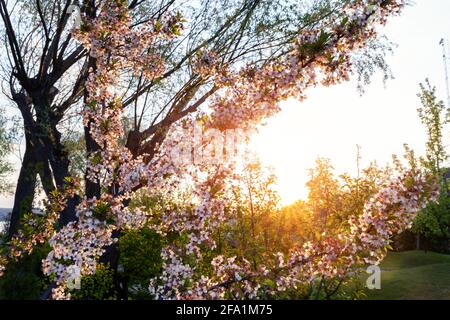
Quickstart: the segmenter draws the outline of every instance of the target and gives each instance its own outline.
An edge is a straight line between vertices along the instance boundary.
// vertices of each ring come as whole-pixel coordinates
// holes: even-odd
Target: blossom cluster
[[[93,211],[97,203],[84,200],[77,210],[78,221],[69,223],[51,237],[49,243],[52,249],[51,251],[43,262],[43,272],[47,275],[52,275],[55,277],[56,287],[53,291],[53,298],[57,299],[70,298],[70,293],[64,291],[63,289],[72,275],[68,267],[75,266],[79,269],[82,275],[88,275],[96,273],[97,260],[101,257],[105,250],[104,248],[114,243],[115,239],[112,236],[115,226],[98,219]]]
[[[138,68],[147,62],[138,57],[143,53],[130,47],[129,39],[135,39],[137,49],[150,44],[155,37],[170,37],[170,32],[180,18],[167,19],[169,26],[162,26],[160,22],[154,22],[153,36],[149,35],[150,30],[143,31],[130,28],[130,20],[123,2],[111,0],[103,1],[98,18],[94,21],[87,20],[88,27],[82,28],[76,36],[91,52],[96,58],[96,69],[91,69],[86,86],[89,94],[83,116],[85,125],[91,128],[90,133],[101,149],[97,154],[91,155],[88,178],[101,184],[105,191],[99,199],[85,199],[77,208],[78,221],[71,223],[64,227],[49,240],[52,250],[43,264],[44,274],[56,276],[57,286],[53,291],[53,298],[65,298],[69,295],[63,288],[70,275],[67,268],[74,265],[80,268],[81,275],[94,274],[97,260],[104,252],[106,247],[113,244],[112,231],[123,229],[139,229],[145,225],[163,235],[173,231],[187,234],[188,240],[183,249],[195,259],[200,259],[200,245],[207,245],[213,248],[212,232],[223,219],[223,202],[211,195],[218,192],[228,172],[226,166],[200,165],[195,167],[188,161],[181,163],[172,157],[171,150],[179,146],[178,134],[187,128],[174,126],[157,154],[148,162],[144,162],[145,154],[134,158],[130,151],[119,143],[119,138],[124,135],[121,119],[123,111],[117,88],[119,84],[121,70],[131,67]],[[155,222],[151,213],[139,208],[130,209],[125,203],[132,197],[136,190],[145,187],[157,194],[172,194],[186,179],[192,183],[192,206],[181,210],[166,210]],[[184,270],[181,259],[173,259],[173,249],[166,247],[162,258],[172,260],[165,263],[165,282],[182,274],[170,271],[179,261],[180,269]],[[154,77],[164,71],[159,63],[159,67],[147,72],[147,76]],[[180,282],[171,281],[171,286],[175,288]],[[164,288],[171,287],[165,283]]]
[[[295,97],[301,100],[305,98],[305,90],[321,83],[327,86],[348,80],[352,69],[352,53],[365,46],[369,40],[377,36],[376,27],[385,24],[387,19],[390,15],[397,14],[404,5],[404,0],[389,1],[351,0],[346,5],[345,10],[335,12],[330,19],[331,25],[326,28],[320,27],[307,29],[300,34],[290,53],[261,67],[250,65],[232,75],[232,80],[224,92],[217,95],[212,103],[212,112],[211,126],[223,129],[252,127],[265,119],[280,111],[279,102],[290,97]]]
[[[226,87],[231,86],[235,78],[235,77],[228,66],[220,61],[221,60],[217,53],[206,50],[202,50],[197,56],[194,62],[193,67],[193,72],[197,74],[204,79],[213,78],[215,87]]]
[[[217,128],[221,130],[239,128],[247,130],[280,110],[278,102],[292,96],[302,99],[307,88],[318,84],[331,85],[349,79],[352,65],[351,54],[366,44],[368,40],[376,36],[376,26],[385,24],[388,15],[397,14],[403,5],[403,1],[363,1],[355,0],[348,3],[345,11],[339,12],[331,19],[335,23],[327,29],[314,29],[308,30],[300,35],[291,53],[279,60],[275,60],[262,67],[250,66],[231,74],[227,71],[227,81],[221,81],[222,77],[216,77],[216,85],[222,87],[225,82],[225,88],[214,97],[211,105],[212,113],[206,127]],[[356,255],[364,256],[367,250],[371,256],[376,256],[384,247],[370,247],[368,242],[347,254],[350,242],[348,233],[336,238],[324,236],[322,241],[315,243],[308,243],[292,252],[283,268],[277,265],[277,269],[290,270],[276,276],[277,290],[293,287],[300,282],[308,282],[319,275],[333,277],[344,275],[359,259]],[[208,277],[203,275],[186,294],[186,298],[198,297],[223,297],[224,291],[220,283],[235,284],[241,287],[243,283],[247,288],[241,296],[254,297],[257,286],[252,286],[250,280],[240,281],[234,277],[238,266],[233,264],[228,264],[224,258],[222,268],[214,268],[221,276]],[[204,77],[216,74],[219,68],[214,67],[218,59],[214,53],[204,52],[193,69]],[[385,231],[389,236],[399,230],[390,229],[381,231],[373,236],[380,237],[378,245],[385,244],[388,238],[383,237]],[[160,291],[158,297],[173,298],[170,293],[177,292],[176,298],[180,297],[181,290],[172,290],[163,295]],[[179,260],[180,265],[176,267],[168,263],[165,267],[182,268],[183,262]],[[262,275],[266,276],[270,268],[263,267]],[[214,266],[220,266],[220,259],[214,262]],[[230,273],[217,271],[230,269]],[[210,291],[211,286],[217,288]],[[386,212],[380,212],[382,217]]]
[[[74,34],[96,60],[95,69],[90,70],[86,85],[88,96],[83,115],[84,124],[90,127],[92,137],[100,147],[100,152],[92,156],[88,165],[89,169],[88,178],[101,183],[103,187],[112,191],[103,193],[100,199],[85,199],[77,208],[77,221],[70,223],[53,235],[49,242],[52,249],[43,263],[44,274],[56,276],[57,287],[53,290],[53,298],[67,298],[64,288],[69,277],[68,266],[76,265],[84,276],[95,273],[97,260],[115,240],[112,236],[113,231],[123,226],[140,224],[136,217],[123,209],[122,201],[127,198],[118,194],[118,186],[117,171],[123,163],[133,163],[133,167],[139,167],[140,159],[132,160],[130,151],[119,144],[119,137],[125,135],[121,120],[122,107],[118,91],[121,71],[128,68],[141,73],[150,79],[162,73],[164,69],[157,54],[150,54],[146,51],[159,39],[167,39],[173,36],[173,32],[181,27],[179,17],[170,17],[162,21],[150,21],[135,28],[131,27],[132,23],[126,2],[119,0],[100,0],[99,12],[95,20],[83,16],[83,26]]]
[[[80,186],[77,180],[71,179],[66,179],[66,184],[64,187],[64,192],[53,192],[48,202],[46,202],[45,215],[41,217],[31,213],[25,214],[21,220],[22,226],[9,242],[6,256],[0,256],[0,277],[2,274],[8,261],[13,261],[17,262],[24,254],[30,255],[36,246],[46,242],[56,233],[56,226],[60,213],[65,209],[67,197],[73,197],[79,190]]]
[[[430,201],[436,201],[439,194],[439,186],[434,177],[427,173],[417,170],[410,170],[402,172],[368,201],[361,216],[352,216],[349,221],[349,230],[333,236],[323,234],[319,241],[308,242],[295,249],[286,257],[281,253],[276,254],[273,265],[259,266],[263,270],[256,272],[250,272],[239,274],[239,280],[232,273],[217,281],[209,281],[216,286],[221,283],[227,283],[228,288],[241,285],[240,279],[262,279],[269,278],[274,280],[276,287],[268,291],[273,294],[310,283],[319,277],[327,279],[344,278],[354,272],[355,268],[367,265],[376,265],[384,258],[391,237],[409,228],[417,214]],[[228,267],[230,262],[223,259],[213,260],[213,265],[216,269],[220,263],[225,270],[239,270],[239,266]]]
[[[189,265],[185,264],[173,250],[169,248],[162,250],[162,257],[165,261],[163,265],[163,274],[158,278],[154,278],[150,280],[149,290],[150,294],[154,295],[155,299],[168,299],[166,298],[179,299],[183,297],[178,289],[184,287],[186,282],[193,277],[193,271]],[[160,284],[157,284],[159,280]]]

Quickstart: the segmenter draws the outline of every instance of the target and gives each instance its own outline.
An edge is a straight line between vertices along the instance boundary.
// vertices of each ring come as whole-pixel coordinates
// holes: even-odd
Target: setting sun
[[[447,35],[450,25],[443,12],[433,12],[423,2],[415,6],[407,9],[400,25],[388,26],[386,34],[398,46],[393,56],[389,60],[394,77],[385,83],[378,77],[367,87],[362,95],[358,94],[356,76],[350,82],[327,88],[321,87],[314,88],[309,91],[307,100],[301,102],[291,99],[282,103],[282,112],[269,120],[252,139],[251,146],[264,165],[273,167],[278,179],[277,188],[285,205],[307,196],[306,182],[308,178],[307,170],[314,167],[316,157],[331,158],[337,172],[356,173],[356,156],[357,144],[361,147],[361,162],[363,166],[374,160],[381,165],[390,162],[392,154],[403,154],[403,144],[407,143],[421,156],[425,151],[425,131],[416,115],[420,102],[416,95],[420,84],[426,76],[436,85],[441,98],[445,98],[445,76],[439,43],[440,38]],[[416,22],[420,17],[436,15],[433,22],[424,27]],[[427,64],[418,64],[413,51],[427,60]],[[444,135],[445,144],[450,145],[450,135]],[[423,45],[417,49],[418,41]]]

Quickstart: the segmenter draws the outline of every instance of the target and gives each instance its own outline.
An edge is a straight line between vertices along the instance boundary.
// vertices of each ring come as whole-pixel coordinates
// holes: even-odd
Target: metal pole
[[[439,44],[442,46],[443,53],[443,57],[445,73],[445,78],[447,94],[447,105],[450,109],[450,88],[449,81],[448,62],[448,54],[449,50],[448,49],[448,42],[446,46],[446,41],[443,39],[441,39]]]

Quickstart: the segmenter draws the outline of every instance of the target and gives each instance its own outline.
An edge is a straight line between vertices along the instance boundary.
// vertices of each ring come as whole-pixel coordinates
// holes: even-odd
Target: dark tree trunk
[[[44,192],[48,198],[50,196],[52,191],[56,188],[54,184],[52,172],[50,168],[49,162],[48,159],[42,159],[42,160],[38,165],[38,172],[43,188]]]
[[[10,238],[16,234],[19,227],[21,217],[26,213],[32,211],[32,205],[35,195],[35,188],[38,174],[39,174],[43,188],[48,197],[53,190],[63,190],[66,183],[65,178],[70,176],[69,169],[69,159],[61,142],[61,135],[54,124],[38,120],[36,123],[26,122],[25,127],[26,149],[23,160],[16,189],[14,205],[11,216],[11,220],[8,234]],[[78,197],[67,199],[67,204],[60,217],[60,225],[63,226],[76,219],[75,208],[79,201]]]
[[[57,186],[58,190],[63,190],[66,184],[65,178],[70,176],[69,169],[69,161],[67,156],[63,156],[52,166],[53,170],[57,169],[55,175],[55,179],[57,182]],[[77,220],[76,213],[76,207],[79,203],[80,199],[76,194],[75,196],[67,199],[66,206],[60,215],[59,222],[61,227],[66,225],[69,223]]]
[[[36,167],[36,161],[33,148],[29,143],[27,143],[17,184],[15,193],[14,206],[11,215],[8,233],[9,238],[13,237],[16,233],[19,227],[21,217],[26,213],[31,211],[34,198],[37,174]]]
[[[70,163],[69,156],[65,150],[63,145],[61,141],[61,133],[57,129],[55,124],[52,128],[51,136],[52,135],[54,141],[48,141],[47,144],[49,146],[50,162],[52,168],[57,190],[63,191],[67,183],[66,178],[70,176],[69,167]],[[79,202],[79,198],[80,197],[77,196],[67,199],[66,208],[61,212],[59,221],[61,226],[64,226],[71,222],[76,220],[76,207]]]
[[[85,193],[88,198],[92,198],[94,197],[99,198],[101,193],[101,191],[99,183],[94,182],[87,178],[87,171],[86,169],[85,178]],[[92,155],[99,151],[100,149],[97,143],[95,142],[90,133],[90,122],[87,127],[84,128],[85,135],[86,151],[88,156]]]
[[[13,209],[11,215],[8,233],[9,238],[13,237],[16,233],[19,227],[21,217],[26,213],[31,211],[34,198],[38,171],[37,168],[37,160],[36,155],[44,153],[39,150],[36,150],[41,140],[32,138],[37,137],[35,130],[35,124],[29,106],[29,101],[26,95],[22,93],[18,94],[14,94],[13,98],[22,114],[24,122],[24,127],[26,143],[26,147],[20,170],[19,177],[17,182]],[[47,182],[49,180],[43,179]]]
[[[86,127],[84,127],[84,131],[87,157],[89,157],[100,151],[100,147],[93,138],[90,132],[91,126],[92,121],[89,121]],[[101,192],[101,188],[99,183],[91,181],[87,176],[87,171],[86,169],[85,178],[85,193],[88,198],[94,198],[92,197],[100,198]],[[96,70],[96,59],[90,55],[88,62],[88,69]],[[90,2],[87,9],[91,17],[95,17],[95,11],[93,11],[94,6]],[[86,91],[84,98],[84,103],[87,104],[88,96]]]

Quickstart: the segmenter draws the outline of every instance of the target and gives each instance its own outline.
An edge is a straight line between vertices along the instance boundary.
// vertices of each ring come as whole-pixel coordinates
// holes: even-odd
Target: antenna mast
[[[449,107],[450,109],[450,92],[449,77],[449,73],[448,64],[449,54],[448,41],[441,39],[439,43],[442,47],[443,53],[443,57],[445,73],[445,77],[447,94],[447,107]]]

